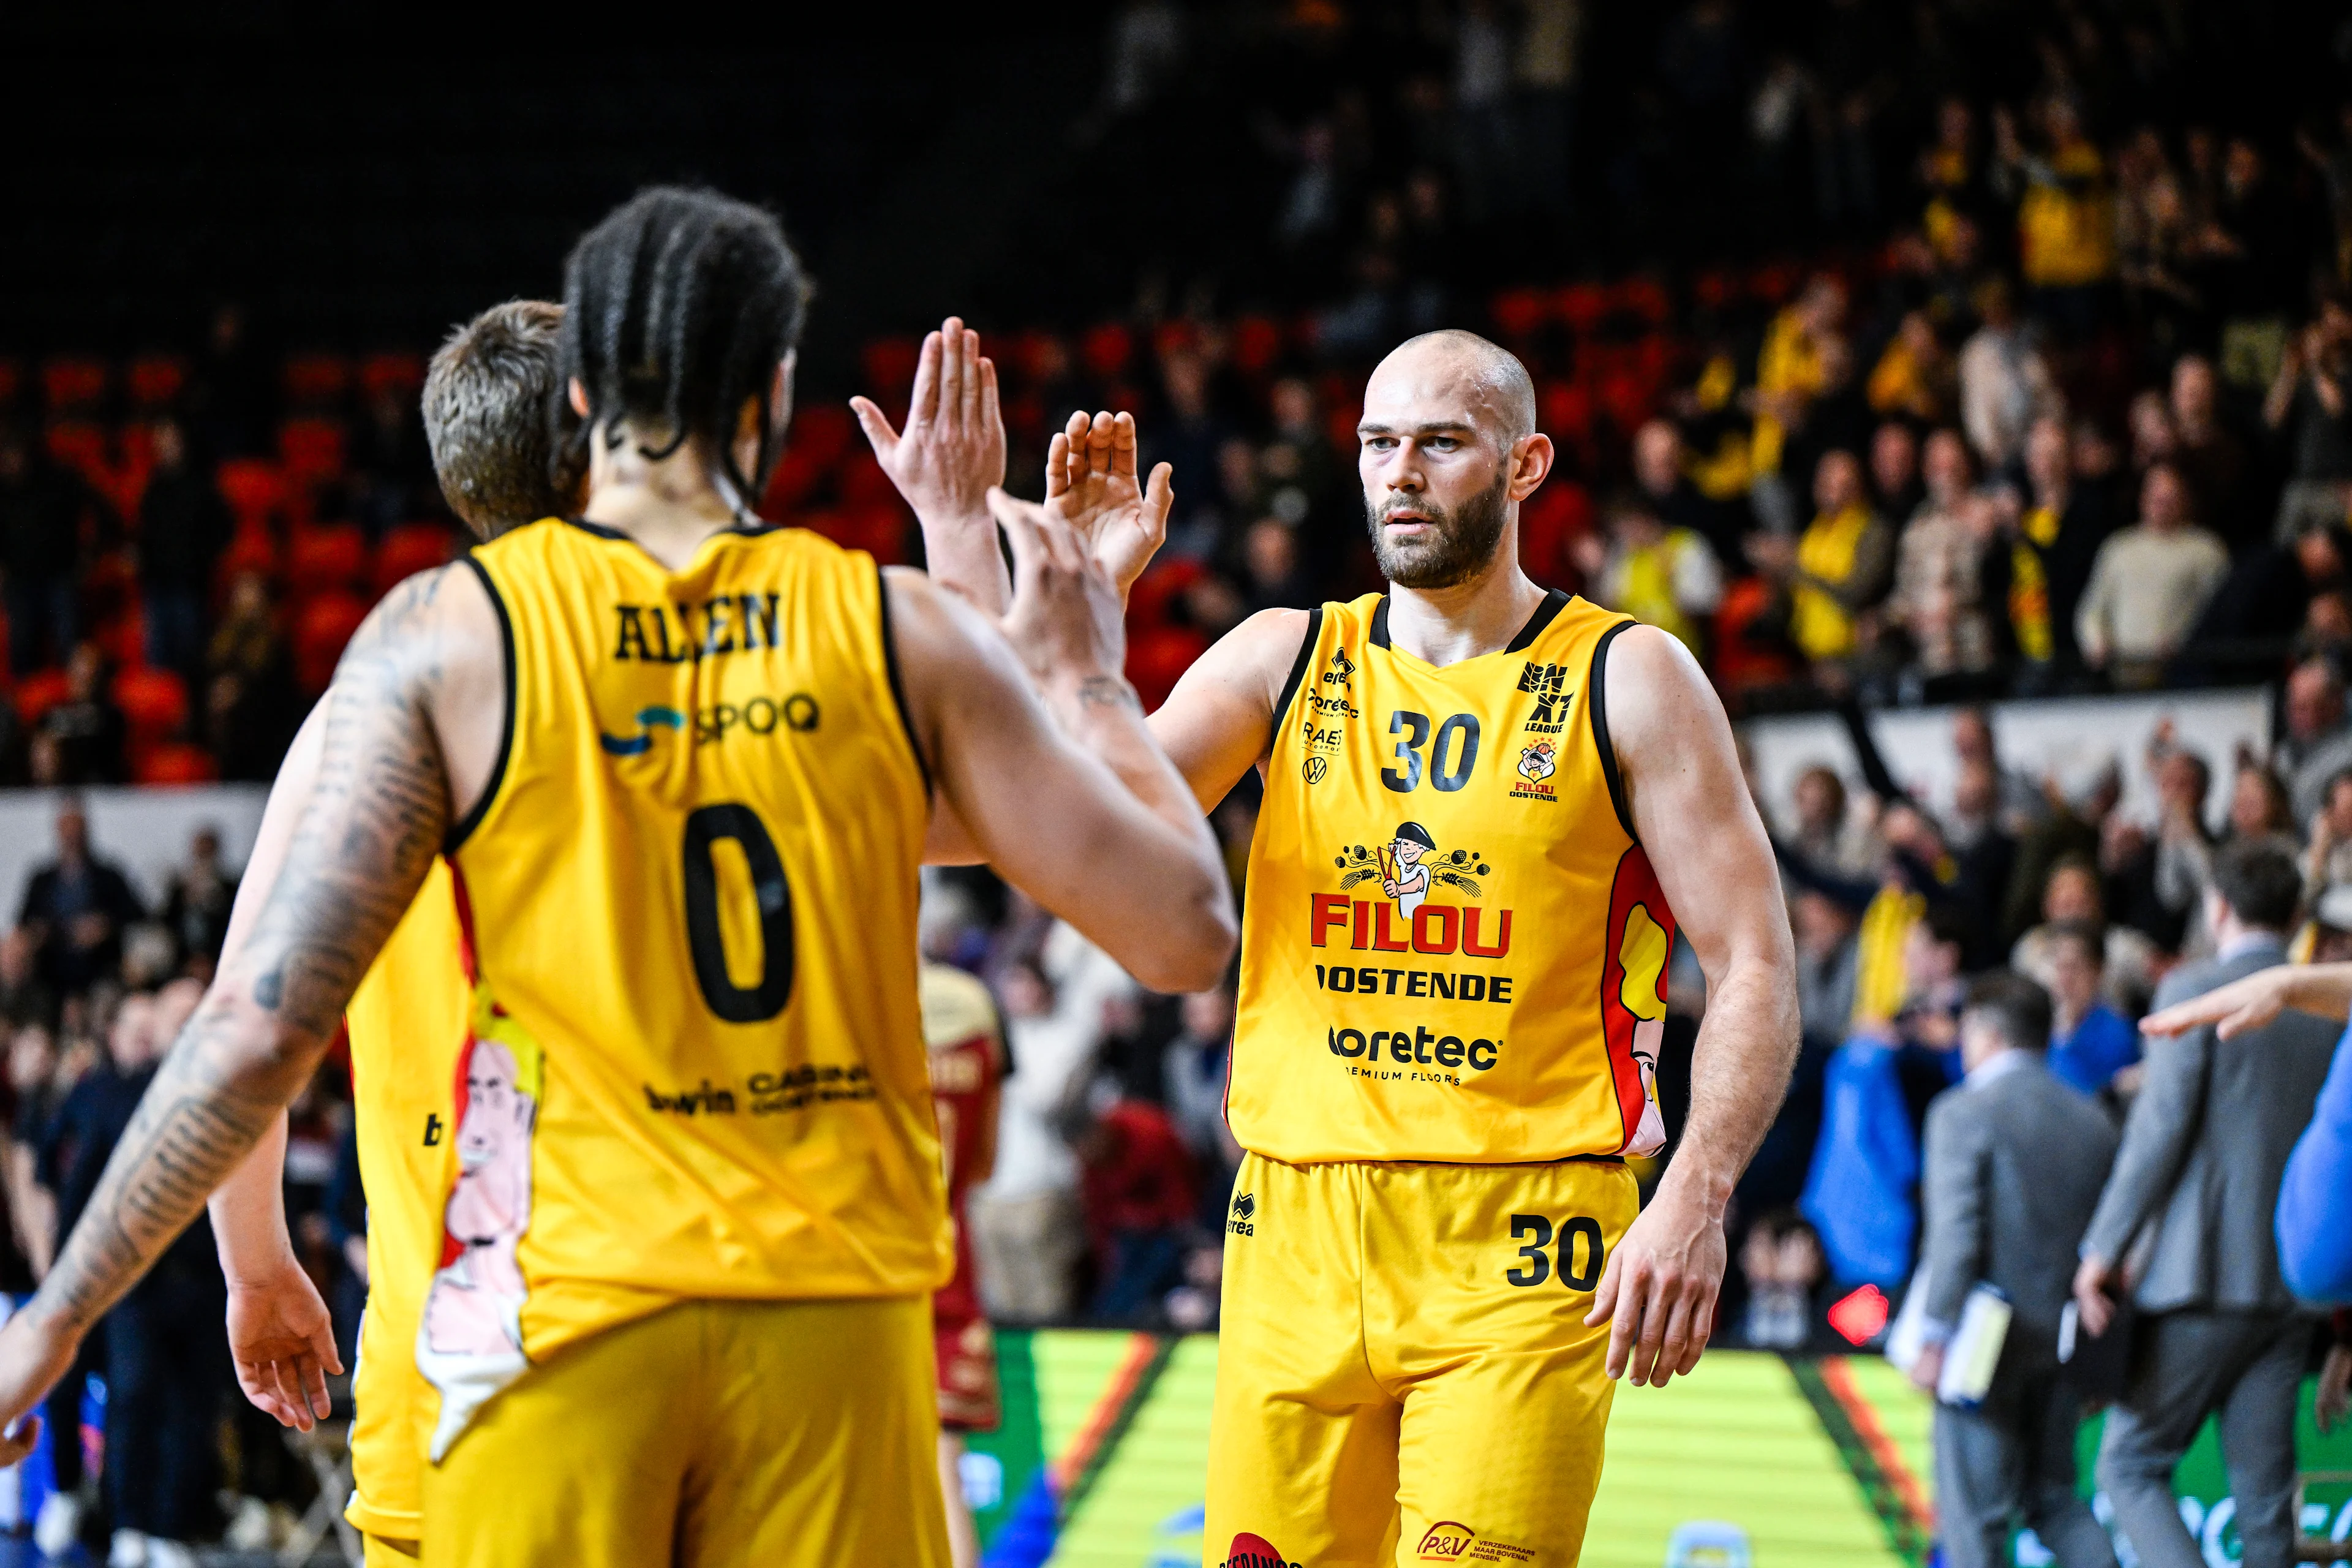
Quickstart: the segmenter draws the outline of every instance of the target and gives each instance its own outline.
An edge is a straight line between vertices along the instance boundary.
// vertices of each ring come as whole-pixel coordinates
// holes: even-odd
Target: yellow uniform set
[[[456,1158],[414,1346],[416,1369],[437,1394],[424,1486],[426,1564],[559,1563],[582,1568],[640,1562],[656,1542],[677,1563],[946,1563],[941,1511],[908,1503],[937,1489],[929,1293],[947,1278],[951,1253],[918,996],[915,907],[929,788],[899,700],[879,574],[871,559],[797,530],[739,530],[714,537],[674,574],[622,534],[550,519],[479,547],[469,559],[499,607],[508,641],[509,734],[490,790],[451,838],[479,972],[452,1105]]]
[[[1629,822],[1601,701],[1605,652],[1626,619],[1555,592],[1506,649],[1438,668],[1390,644],[1385,596],[1317,610],[1280,705],[1249,869],[1228,1120],[1246,1155],[1231,1199],[1206,1521],[1210,1564],[1345,1567],[1396,1563],[1576,1563],[1599,1468],[1612,1386],[1602,1370],[1608,1329],[1583,1326],[1605,1258],[1637,1211],[1635,1183],[1621,1159],[1664,1142],[1653,1085],[1675,922]]]
[[[366,1535],[370,1566],[400,1559],[386,1555],[388,1542],[415,1543],[422,1535],[422,1475],[437,1400],[417,1373],[412,1350],[442,1237],[441,1202],[457,1170],[451,1116],[455,1068],[468,1037],[473,997],[455,883],[446,861],[438,861],[354,994],[346,1013],[355,1095],[356,1139],[368,1209],[369,1291],[353,1380],[355,1416],[351,1435],[354,1490],[345,1514]]]

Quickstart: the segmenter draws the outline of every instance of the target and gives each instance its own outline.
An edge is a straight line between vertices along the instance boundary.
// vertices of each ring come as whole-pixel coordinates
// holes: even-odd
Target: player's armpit
[[[1150,717],[1150,731],[1181,773],[1204,811],[1214,807],[1253,766],[1259,764],[1269,752],[1277,717],[1274,709],[1300,651],[1309,621],[1307,611],[1270,608],[1255,614],[1214,644],[1181,677],[1166,702]]]
[[[913,719],[945,805],[967,826],[976,848],[1002,875],[1094,941],[1144,984],[1163,991],[1200,990],[1214,983],[1232,950],[1238,924],[1213,837],[1196,814],[1187,825],[1154,811],[1104,764],[1074,744],[1053,720],[1004,637],[975,611],[916,574],[893,571],[886,578],[891,599],[890,622]],[[1097,707],[1097,721],[1135,731],[1131,744],[1148,760],[1152,744],[1123,682],[1107,676],[1070,694],[1074,704]],[[1181,795],[1181,782],[1169,771],[1169,789]]]

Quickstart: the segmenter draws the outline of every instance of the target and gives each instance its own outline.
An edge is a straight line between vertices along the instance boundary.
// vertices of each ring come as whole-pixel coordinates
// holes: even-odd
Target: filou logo
[[[1254,1217],[1255,1207],[1254,1194],[1245,1193],[1236,1196],[1232,1202],[1227,1229],[1230,1234],[1245,1237],[1254,1236]]]

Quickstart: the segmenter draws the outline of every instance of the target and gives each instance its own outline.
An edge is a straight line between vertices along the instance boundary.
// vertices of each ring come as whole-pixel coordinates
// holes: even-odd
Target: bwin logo
[[[686,717],[675,709],[657,705],[642,708],[635,717],[639,731],[631,737],[618,737],[600,731],[599,738],[603,750],[609,754],[625,757],[640,755],[651,749],[654,728],[665,728],[677,731],[686,728]]]
[[[1228,1229],[1231,1234],[1246,1237],[1254,1236],[1253,1219],[1255,1207],[1254,1194],[1245,1193],[1235,1197],[1232,1204]]]

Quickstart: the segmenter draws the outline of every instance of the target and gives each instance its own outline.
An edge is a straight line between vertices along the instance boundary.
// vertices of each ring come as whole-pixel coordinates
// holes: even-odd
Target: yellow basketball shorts
[[[362,1535],[363,1568],[416,1568],[420,1547],[416,1541],[385,1537],[365,1531]]]
[[[644,1564],[830,1568],[846,1563],[947,1568],[949,1554],[938,1462],[930,1302],[920,1298],[785,1302],[693,1301],[600,1333],[562,1352],[493,1398],[425,1480],[424,1568],[644,1568]]]
[[[1600,1475],[1613,1384],[1604,1373],[1608,1326],[1584,1327],[1604,1260],[1637,1212],[1636,1182],[1620,1163],[1496,1165],[1346,1163],[1292,1166],[1251,1153],[1239,1171],[1229,1212],[1205,1521],[1208,1568],[1353,1568],[1423,1563],[1523,1563],[1573,1568]]]

